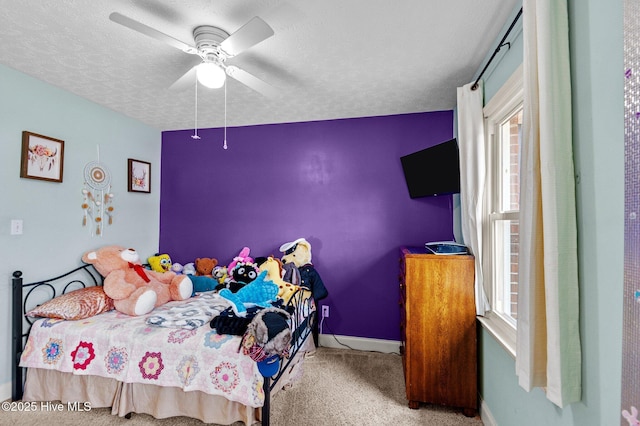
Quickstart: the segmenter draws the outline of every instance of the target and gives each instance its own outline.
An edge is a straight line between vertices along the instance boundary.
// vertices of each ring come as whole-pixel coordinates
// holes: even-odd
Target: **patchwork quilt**
[[[20,361],[21,367],[50,369],[81,375],[95,375],[114,379],[128,383],[138,383],[177,387],[187,391],[197,390],[210,394],[223,396],[228,399],[253,407],[261,407],[264,401],[263,378],[253,360],[239,351],[241,336],[219,335],[206,321],[227,306],[216,293],[204,293],[186,301],[170,302],[143,316],[131,317],[114,310],[83,320],[71,321],[52,319],[39,319],[34,323]]]

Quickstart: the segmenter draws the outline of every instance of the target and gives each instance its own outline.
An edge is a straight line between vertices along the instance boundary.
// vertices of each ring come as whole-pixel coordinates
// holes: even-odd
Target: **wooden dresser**
[[[401,348],[407,396],[410,408],[418,408],[421,402],[461,408],[466,416],[475,416],[478,407],[477,382],[476,318],[474,296],[474,258],[470,255],[444,255],[426,254],[425,249],[402,247],[400,263],[401,324],[402,344]]]

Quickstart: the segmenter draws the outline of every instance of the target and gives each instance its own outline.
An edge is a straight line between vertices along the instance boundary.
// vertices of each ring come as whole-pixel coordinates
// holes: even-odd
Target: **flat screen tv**
[[[410,197],[415,198],[451,194],[460,192],[459,152],[456,138],[401,157],[401,162]]]

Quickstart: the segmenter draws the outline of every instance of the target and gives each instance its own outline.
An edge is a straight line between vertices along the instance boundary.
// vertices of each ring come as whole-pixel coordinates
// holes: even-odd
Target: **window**
[[[493,264],[491,268],[496,290],[493,298],[492,309],[515,327],[517,323],[518,259],[519,211],[519,160],[522,118],[523,112],[521,106],[499,124],[492,138],[490,151],[494,164],[490,172],[491,198],[489,205],[490,211],[488,216],[490,229],[490,251]]]
[[[485,120],[487,168],[487,181],[483,228],[484,256],[483,273],[491,310],[486,317],[485,325],[515,357],[515,339],[518,309],[517,305],[518,283],[520,165],[520,149],[522,137],[523,105],[522,82],[522,71],[520,67],[487,104],[484,109]]]

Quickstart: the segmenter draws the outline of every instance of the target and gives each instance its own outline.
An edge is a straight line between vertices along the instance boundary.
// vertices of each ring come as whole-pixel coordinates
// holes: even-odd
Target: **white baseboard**
[[[485,426],[497,426],[497,423],[494,418],[487,405],[481,397],[479,398],[480,404],[480,416]]]
[[[10,399],[12,394],[12,382],[10,381],[0,385],[0,401],[4,401]]]
[[[346,336],[335,335],[331,334],[320,334],[318,340],[319,346],[342,349],[346,349],[350,348],[355,350],[368,351],[373,351],[385,353],[399,353],[400,343],[399,341]]]

